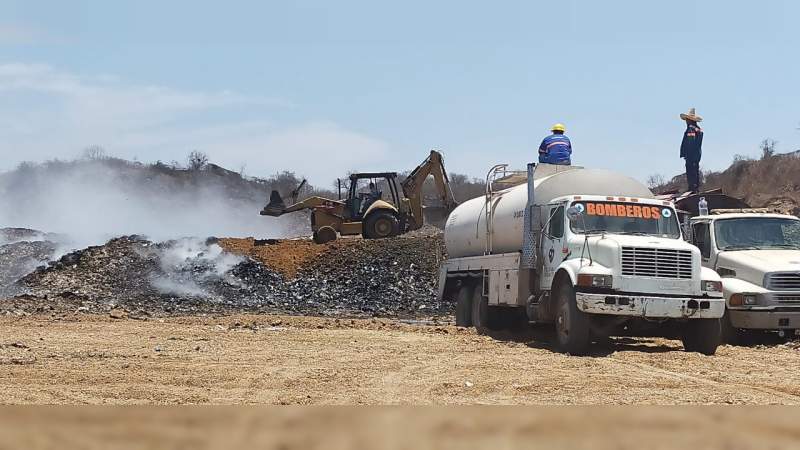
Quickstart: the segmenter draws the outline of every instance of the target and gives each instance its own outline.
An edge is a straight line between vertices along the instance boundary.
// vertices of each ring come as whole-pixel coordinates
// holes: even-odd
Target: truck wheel
[[[714,355],[722,339],[721,321],[718,319],[690,319],[685,325],[682,340],[684,347],[687,352],[697,352],[706,355]]]
[[[571,284],[564,282],[558,286],[556,294],[556,307],[555,324],[557,343],[559,351],[573,355],[585,355],[588,351],[590,344],[590,328],[589,319],[587,315],[578,309],[574,290]]]
[[[483,286],[480,281],[473,287],[472,306],[472,323],[479,332],[494,331],[498,330],[502,328],[502,321],[500,316],[502,311],[498,311],[499,308],[488,306],[488,298],[483,295]]]
[[[742,345],[746,342],[745,336],[745,332],[733,326],[730,317],[729,309],[728,311],[727,307],[721,321],[721,343],[726,343],[732,345]]]
[[[456,325],[460,327],[470,327],[472,324],[472,299],[474,288],[470,283],[462,283],[458,291],[456,307]]]
[[[313,239],[315,243],[320,244],[324,244],[333,241],[337,239],[337,234],[335,230],[331,227],[327,226],[320,227],[320,229],[313,233]]]
[[[395,214],[388,211],[375,211],[365,219],[363,233],[365,238],[370,239],[380,239],[395,236],[400,234],[400,229],[399,222]]]

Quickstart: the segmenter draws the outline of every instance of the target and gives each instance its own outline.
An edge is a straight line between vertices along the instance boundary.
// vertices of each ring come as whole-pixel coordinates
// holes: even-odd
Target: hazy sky
[[[286,169],[308,175],[313,183],[326,184],[348,170],[410,169],[434,147],[443,150],[449,170],[481,177],[492,163],[507,162],[519,167],[536,158],[536,148],[552,123],[564,122],[575,147],[575,164],[618,169],[642,179],[653,172],[671,176],[683,170],[677,153],[684,125],[677,115],[694,105],[705,118],[704,168],[726,168],[734,154],[756,155],[762,138],[774,138],[780,152],[800,149],[800,3],[791,1],[732,2],[564,1],[471,2],[467,1],[237,1],[69,1],[0,0],[0,170],[9,170],[21,161],[75,157],[88,145],[101,144],[110,154],[147,161],[183,160],[192,148],[208,153],[212,161],[259,177]]]

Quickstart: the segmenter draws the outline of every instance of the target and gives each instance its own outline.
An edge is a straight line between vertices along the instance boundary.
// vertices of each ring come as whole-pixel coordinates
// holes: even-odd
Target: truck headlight
[[[758,304],[758,296],[755,294],[743,294],[740,293],[732,295],[729,302],[731,306],[753,306]]]
[[[707,292],[722,292],[722,281],[718,281],[702,280],[702,291]]]
[[[582,274],[578,274],[578,286],[586,287],[601,288],[611,288],[613,279],[611,275]]]

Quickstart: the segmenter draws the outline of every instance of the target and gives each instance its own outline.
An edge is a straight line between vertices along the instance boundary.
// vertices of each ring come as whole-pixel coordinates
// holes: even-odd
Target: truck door
[[[564,204],[548,205],[548,220],[543,230],[542,235],[541,255],[542,261],[542,273],[541,286],[545,289],[551,286],[556,269],[564,259],[563,248],[565,212]]]
[[[699,222],[692,225],[692,231],[691,235],[692,243],[700,249],[702,264],[705,267],[714,268],[714,261],[712,261],[712,245],[710,233],[710,224],[707,222]]]

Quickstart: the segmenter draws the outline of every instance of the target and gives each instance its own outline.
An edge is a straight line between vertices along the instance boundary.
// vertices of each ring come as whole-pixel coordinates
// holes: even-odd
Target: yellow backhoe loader
[[[311,225],[314,241],[321,244],[335,240],[340,235],[359,235],[371,239],[391,237],[421,228],[424,223],[423,199],[422,190],[425,181],[431,174],[434,178],[441,206],[425,208],[425,212],[439,211],[439,217],[447,217],[440,212],[448,213],[457,206],[444,165],[442,155],[433,149],[427,159],[411,172],[398,186],[398,174],[393,172],[355,173],[350,175],[347,199],[342,199],[341,184],[338,201],[314,196],[297,203],[298,192],[305,180],[291,193],[293,203],[287,207],[278,191],[272,191],[269,202],[259,214],[274,217],[302,210],[311,210]]]

